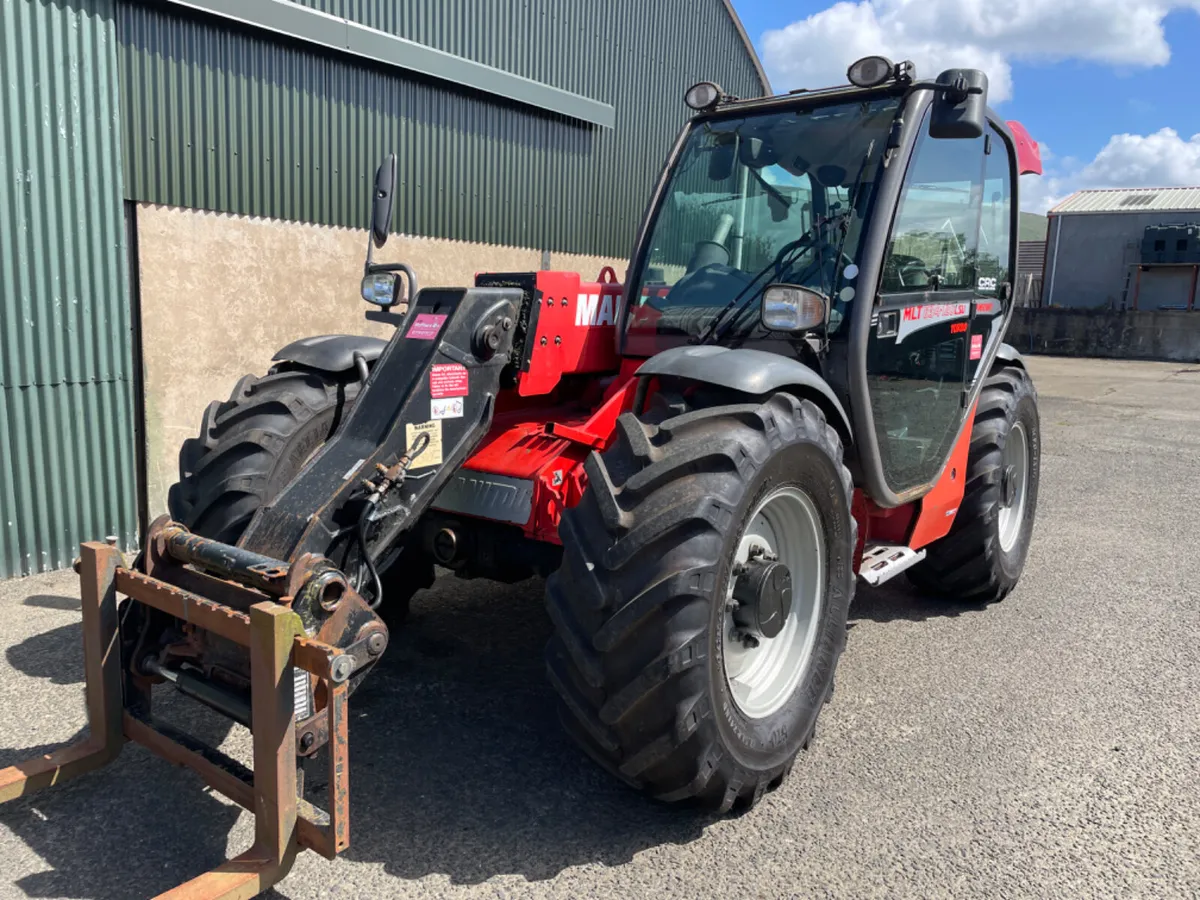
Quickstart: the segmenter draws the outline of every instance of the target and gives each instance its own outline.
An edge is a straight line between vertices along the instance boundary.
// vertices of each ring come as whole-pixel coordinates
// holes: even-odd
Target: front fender
[[[800,387],[819,395],[840,419],[841,430],[846,437],[853,434],[848,416],[829,384],[817,372],[795,359],[759,350],[704,345],[673,348],[657,354],[639,368],[637,376],[663,375],[679,377],[725,387],[745,394],[760,396],[788,387]]]
[[[337,373],[348,371],[354,367],[354,353],[359,351],[369,364],[377,359],[387,345],[387,341],[376,337],[353,335],[321,335],[294,341],[278,351],[273,358],[273,362],[289,362],[326,372]]]
[[[1021,353],[1015,349],[1012,345],[1006,343],[1002,343],[997,352],[996,359],[1006,362],[1023,369],[1028,369]]]

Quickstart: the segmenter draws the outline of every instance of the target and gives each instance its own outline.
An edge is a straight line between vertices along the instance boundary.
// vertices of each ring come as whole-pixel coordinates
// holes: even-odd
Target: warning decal
[[[414,458],[409,468],[417,469],[441,464],[443,460],[442,439],[442,422],[437,420],[416,424],[406,424],[406,445],[411,448],[419,435],[423,433],[428,434],[429,441],[424,450]]]
[[[453,397],[464,397],[469,393],[468,376],[468,371],[466,367],[460,364],[437,364],[432,367],[430,374],[430,390],[432,399],[441,399]]]
[[[983,334],[976,334],[971,337],[970,352],[970,360],[976,360],[981,359],[983,347]]]
[[[416,316],[406,335],[408,339],[431,340],[436,339],[447,316],[443,314],[437,314],[421,313]]]

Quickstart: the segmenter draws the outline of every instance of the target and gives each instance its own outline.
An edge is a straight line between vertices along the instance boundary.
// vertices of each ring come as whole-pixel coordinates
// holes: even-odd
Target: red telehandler
[[[474,287],[419,289],[411,267],[371,262],[391,231],[395,158],[389,156],[376,177],[363,295],[396,330],[390,341],[338,334],[302,340],[280,350],[265,377],[245,376],[181,450],[181,478],[134,562],[106,544],[83,544],[80,568],[90,737],[84,742],[0,772],[0,801],[22,795],[110,761],[128,739],[188,768],[256,816],[255,844],[248,852],[177,889],[173,897],[250,897],[284,877],[300,848],[334,856],[349,844],[347,697],[380,658],[415,592],[432,584],[435,568],[508,582],[543,573],[554,632],[545,657],[565,728],[603,768],[652,796],[726,811],[752,805],[786,778],[831,695],[857,579],[877,585],[903,572],[921,591],[984,603],[1004,598],[1022,575],[1037,505],[1040,447],[1036,393],[1020,355],[1002,341],[1013,312],[1019,175],[1041,172],[1036,143],[987,108],[987,76],[965,68],[917,81],[912,65],[869,56],[850,67],[847,86],[741,101],[704,82],[685,96],[695,114],[673,147],[639,230],[624,285],[607,269],[595,283],[558,271],[478,275]],[[252,730],[253,771],[153,716],[154,686],[167,684]],[[298,789],[298,759],[328,757],[329,801],[320,809]]]

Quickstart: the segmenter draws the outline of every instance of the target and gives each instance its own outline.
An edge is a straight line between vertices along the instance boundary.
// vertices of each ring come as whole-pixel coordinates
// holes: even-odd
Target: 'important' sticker
[[[460,364],[437,364],[432,367],[430,374],[430,390],[432,399],[441,399],[453,397],[465,397],[469,392],[469,381],[467,368]]]
[[[435,420],[417,424],[406,424],[406,445],[411,448],[420,434],[424,433],[429,435],[429,442],[421,453],[415,457],[409,468],[417,469],[441,464],[443,460],[442,439],[442,421]]]
[[[407,339],[430,340],[436,339],[447,317],[445,314],[436,314],[422,313],[417,315],[406,333]]]

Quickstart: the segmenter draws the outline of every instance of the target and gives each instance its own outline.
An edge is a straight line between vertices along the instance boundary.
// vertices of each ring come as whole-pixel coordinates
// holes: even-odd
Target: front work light
[[[847,73],[848,80],[854,85],[861,88],[871,88],[882,84],[891,79],[894,75],[896,67],[890,60],[881,56],[868,56],[857,61],[850,66]]]
[[[695,111],[706,111],[716,106],[722,95],[721,87],[712,82],[700,82],[690,88],[685,95],[685,103]]]
[[[771,331],[800,332],[809,330],[825,323],[828,310],[828,299],[821,293],[801,286],[782,284],[772,284],[765,289],[762,300],[761,320],[764,327]]]

